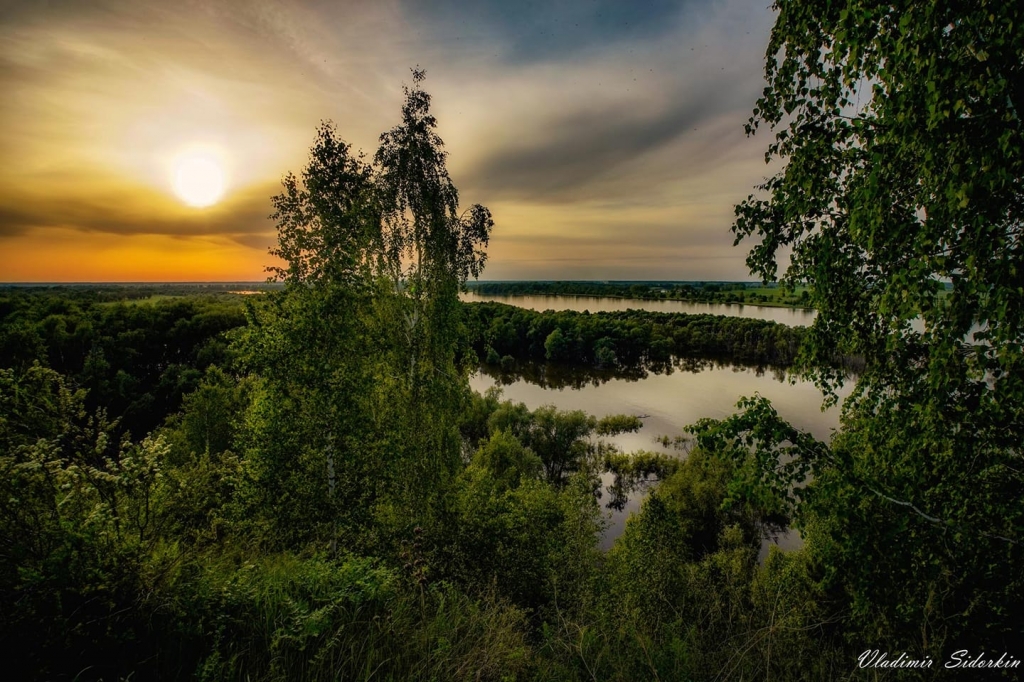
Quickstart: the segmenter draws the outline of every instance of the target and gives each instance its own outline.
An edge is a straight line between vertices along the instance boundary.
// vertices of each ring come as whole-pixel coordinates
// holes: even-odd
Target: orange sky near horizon
[[[10,282],[52,282],[57,283],[90,282],[252,281],[267,279],[263,268],[275,260],[267,254],[244,246],[218,236],[185,239],[168,235],[140,235],[84,234],[75,230],[62,229],[46,235],[28,235],[22,239],[18,250],[5,250],[0,255],[0,269]]]
[[[277,0],[165,3],[154,0],[14,4],[0,19],[0,154],[0,282],[144,281],[251,281],[264,279],[275,237],[271,201],[285,172],[300,172],[319,121],[332,119],[343,138],[372,156],[379,134],[397,123],[410,65],[422,64],[462,202],[487,204],[496,218],[485,279],[747,279],[744,250],[732,248],[732,208],[764,179],[763,138],[746,139],[741,128],[763,84],[760,70],[772,14],[749,0],[700,3],[659,2],[657,13],[601,2],[594,4],[621,15],[611,24],[589,4],[569,1],[509,15],[497,0],[483,1],[473,12],[442,0],[420,4],[396,0],[328,4]]]

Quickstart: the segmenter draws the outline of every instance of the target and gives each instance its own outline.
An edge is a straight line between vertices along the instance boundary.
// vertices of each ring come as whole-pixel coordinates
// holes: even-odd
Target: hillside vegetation
[[[901,673],[931,679],[960,675],[942,664],[958,649],[991,659],[1021,656],[1024,400],[1020,271],[1021,92],[1008,77],[1024,64],[1019,4],[992,4],[983,12],[930,4],[907,7],[780,1],[767,70],[769,85],[750,125],[781,127],[770,151],[789,163],[737,212],[736,235],[754,238],[749,265],[772,281],[779,247],[793,248],[783,285],[804,288],[819,316],[807,331],[755,321],[700,316],[543,314],[493,304],[462,306],[458,295],[483,269],[494,219],[483,205],[461,206],[418,71],[406,90],[401,123],[384,134],[372,158],[354,153],[329,123],[319,127],[306,167],[273,198],[278,232],[276,290],[240,299],[188,297],[127,304],[79,293],[6,294],[0,302],[0,649],[12,680],[593,680],[852,679],[889,673],[858,667],[865,649],[934,663]],[[863,362],[836,437],[823,443],[785,423],[763,397],[746,398],[730,418],[698,421],[678,442],[681,457],[617,451],[606,438],[640,428],[639,417],[536,408],[470,392],[467,376],[482,361],[530,358],[585,365],[655,365],[691,353],[785,366],[814,378],[827,394],[848,378],[841,357]],[[610,552],[597,549],[602,520],[598,493],[614,493],[657,482]],[[757,560],[762,539],[796,526],[806,545]],[[864,79],[877,89],[852,120],[850,89]],[[946,306],[931,305],[943,278],[952,282]],[[966,335],[980,319],[986,326],[966,345]],[[1020,669],[986,671],[1011,679]]]

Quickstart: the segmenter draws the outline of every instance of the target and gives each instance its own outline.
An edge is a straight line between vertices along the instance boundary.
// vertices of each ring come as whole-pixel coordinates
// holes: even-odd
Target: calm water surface
[[[644,416],[644,427],[638,432],[608,439],[627,452],[639,450],[669,451],[654,439],[664,435],[672,437],[682,434],[686,426],[703,417],[722,418],[734,413],[739,398],[756,394],[769,398],[781,416],[800,429],[809,432],[819,439],[828,440],[839,424],[839,411],[837,406],[822,412],[822,395],[810,382],[789,380],[780,373],[752,368],[700,362],[689,370],[675,369],[669,374],[649,374],[643,378],[587,373],[584,379],[574,382],[558,375],[573,372],[572,368],[543,364],[524,367],[521,373],[503,373],[484,367],[470,379],[472,387],[480,393],[495,385],[502,387],[503,398],[526,404],[531,410],[550,403],[563,410],[581,409],[600,418],[611,414],[627,414]],[[610,524],[602,544],[606,547],[623,531],[626,517],[639,507],[639,498],[634,497],[623,512],[610,512]],[[839,395],[845,397],[852,387],[848,385]]]
[[[699,303],[682,301],[661,301],[604,297],[564,296],[499,296],[481,295],[470,292],[461,294],[462,300],[468,302],[493,301],[539,311],[554,310],[559,311],[563,310],[599,312],[604,311],[621,311],[631,309],[639,309],[656,312],[668,312],[722,315],[775,321],[792,326],[809,326],[817,313],[812,310],[748,305]]]

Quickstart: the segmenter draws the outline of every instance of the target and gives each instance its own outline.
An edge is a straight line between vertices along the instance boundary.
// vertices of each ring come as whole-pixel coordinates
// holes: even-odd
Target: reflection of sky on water
[[[822,395],[811,383],[804,381],[791,382],[770,371],[765,372],[746,367],[707,364],[697,372],[676,370],[669,374],[648,374],[646,378],[618,378],[613,375],[605,375],[580,387],[553,388],[541,386],[521,378],[501,387],[503,398],[524,403],[532,410],[549,403],[562,410],[583,410],[598,417],[614,414],[645,415],[643,428],[638,433],[622,434],[609,440],[626,452],[641,450],[668,451],[654,439],[665,435],[672,437],[681,434],[686,426],[703,417],[723,418],[733,413],[738,399],[757,393],[771,400],[780,416],[819,439],[827,440],[839,424],[839,409],[835,407],[821,412]],[[634,496],[622,512],[611,512],[603,545],[607,547],[623,530],[626,517],[639,507],[639,496]],[[470,379],[471,387],[480,392],[505,382],[484,372],[478,372]],[[525,376],[541,374],[550,380],[566,369],[542,365],[531,367]],[[849,384],[840,394],[841,399],[850,393]],[[564,383],[556,380],[548,382],[549,386]],[[604,483],[611,484],[610,475]]]

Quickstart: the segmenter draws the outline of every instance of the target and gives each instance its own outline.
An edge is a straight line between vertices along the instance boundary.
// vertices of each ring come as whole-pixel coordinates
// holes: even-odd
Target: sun
[[[200,152],[187,152],[178,157],[173,165],[173,187],[176,194],[185,204],[198,208],[211,206],[222,198],[225,188],[225,174],[221,163],[211,154]]]

